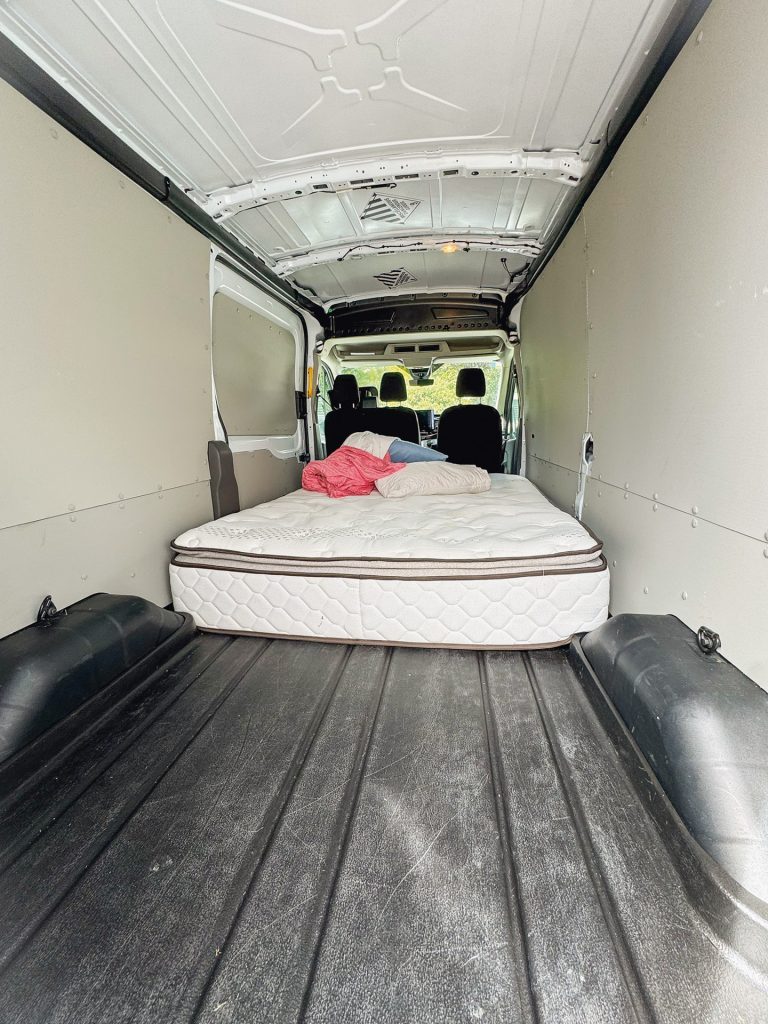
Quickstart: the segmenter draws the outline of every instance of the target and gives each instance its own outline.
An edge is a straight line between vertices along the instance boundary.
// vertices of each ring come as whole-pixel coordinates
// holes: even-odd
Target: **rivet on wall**
[[[688,598],[688,593],[685,591],[684,590],[681,594],[682,601],[683,600],[687,600]]]
[[[696,528],[698,525],[698,521],[696,518],[692,518],[691,523],[692,528]]]

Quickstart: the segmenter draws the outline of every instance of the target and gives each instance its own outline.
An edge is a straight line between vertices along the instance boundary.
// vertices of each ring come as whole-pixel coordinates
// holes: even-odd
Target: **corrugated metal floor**
[[[0,1021],[41,1022],[408,1022],[719,1022],[768,1020],[766,981],[711,930],[689,900],[669,856],[562,651],[520,654],[351,647],[208,636],[198,638],[155,683],[126,699],[119,715],[93,728],[87,742],[6,806],[0,829],[2,851]]]

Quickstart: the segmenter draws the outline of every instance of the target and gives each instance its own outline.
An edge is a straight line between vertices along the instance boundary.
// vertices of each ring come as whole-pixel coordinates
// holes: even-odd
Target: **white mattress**
[[[491,491],[480,494],[383,499],[379,494],[335,500],[304,490],[184,532],[174,543],[171,583],[175,608],[191,613],[201,628],[222,631],[365,642],[497,647],[534,647],[565,643],[573,634],[594,628],[607,617],[609,579],[600,543],[575,519],[553,507],[527,479],[493,474]]]

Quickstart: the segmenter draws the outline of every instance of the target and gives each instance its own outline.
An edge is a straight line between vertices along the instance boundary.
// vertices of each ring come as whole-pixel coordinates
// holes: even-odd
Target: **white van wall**
[[[0,376],[1,469],[0,524],[0,636],[31,621],[44,594],[51,593],[60,606],[99,590],[139,594],[165,605],[168,601],[168,544],[176,534],[212,516],[206,450],[213,433],[210,385],[209,243],[4,83],[0,82],[0,188],[3,198],[0,290],[2,369]]]
[[[707,624],[723,635],[723,653],[763,686],[768,688],[768,660],[764,640],[768,590],[768,478],[765,449],[768,420],[768,197],[758,155],[768,152],[768,44],[764,6],[754,0],[716,0],[633,129],[553,260],[524,301],[521,328],[527,417],[528,475],[562,507],[572,507],[576,495],[581,439],[587,429],[594,435],[595,459],[585,498],[584,519],[604,540],[613,575],[612,611],[672,612],[692,627]]]

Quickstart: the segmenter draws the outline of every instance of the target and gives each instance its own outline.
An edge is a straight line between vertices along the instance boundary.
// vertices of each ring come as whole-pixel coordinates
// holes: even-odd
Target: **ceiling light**
[[[451,254],[457,252],[459,247],[456,243],[452,242],[442,244],[441,249],[442,253]]]

